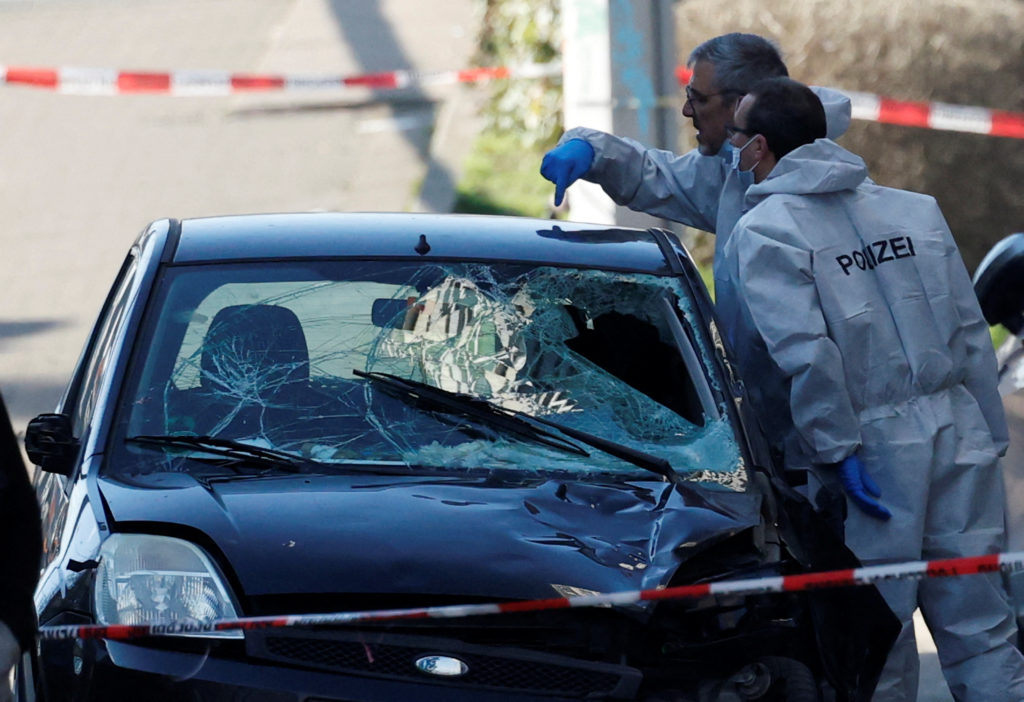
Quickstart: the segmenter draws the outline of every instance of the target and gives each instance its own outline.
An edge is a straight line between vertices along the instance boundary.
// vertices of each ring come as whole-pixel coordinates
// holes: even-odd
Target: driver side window
[[[130,293],[137,268],[137,260],[130,254],[125,261],[94,329],[87,353],[80,368],[73,387],[74,395],[68,398],[73,408],[70,413],[73,435],[80,440],[84,439],[93,418],[103,378],[109,366],[115,343],[130,307]]]

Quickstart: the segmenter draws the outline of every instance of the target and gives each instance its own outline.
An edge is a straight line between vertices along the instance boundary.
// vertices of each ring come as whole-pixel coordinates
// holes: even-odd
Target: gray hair
[[[715,90],[730,94],[737,99],[751,90],[756,83],[767,78],[778,77],[788,77],[788,71],[777,46],[771,41],[758,35],[745,33],[729,33],[705,41],[692,51],[686,65],[691,68],[697,61],[706,61],[715,67]]]

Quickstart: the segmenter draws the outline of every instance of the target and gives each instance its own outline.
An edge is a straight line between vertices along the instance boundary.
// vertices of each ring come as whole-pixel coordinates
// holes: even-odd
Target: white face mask
[[[761,160],[756,161],[749,169],[744,170],[740,168],[740,164],[741,152],[749,146],[753,142],[757,135],[753,135],[740,149],[733,147],[732,156],[732,161],[731,166],[733,170],[740,174],[747,173],[751,173]]]

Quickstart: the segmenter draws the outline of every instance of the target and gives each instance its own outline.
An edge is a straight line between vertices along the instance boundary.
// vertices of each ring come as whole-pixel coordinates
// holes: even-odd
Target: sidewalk
[[[934,643],[919,610],[914,615],[915,632],[921,663],[918,702],[953,702],[953,698],[943,678]]]

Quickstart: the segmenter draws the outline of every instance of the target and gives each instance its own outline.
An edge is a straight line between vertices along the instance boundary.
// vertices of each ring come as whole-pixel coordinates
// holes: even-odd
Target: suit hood
[[[747,210],[772,194],[808,195],[833,193],[855,189],[869,177],[864,160],[828,139],[819,139],[793,150],[779,161],[765,180],[749,187],[745,197]]]

